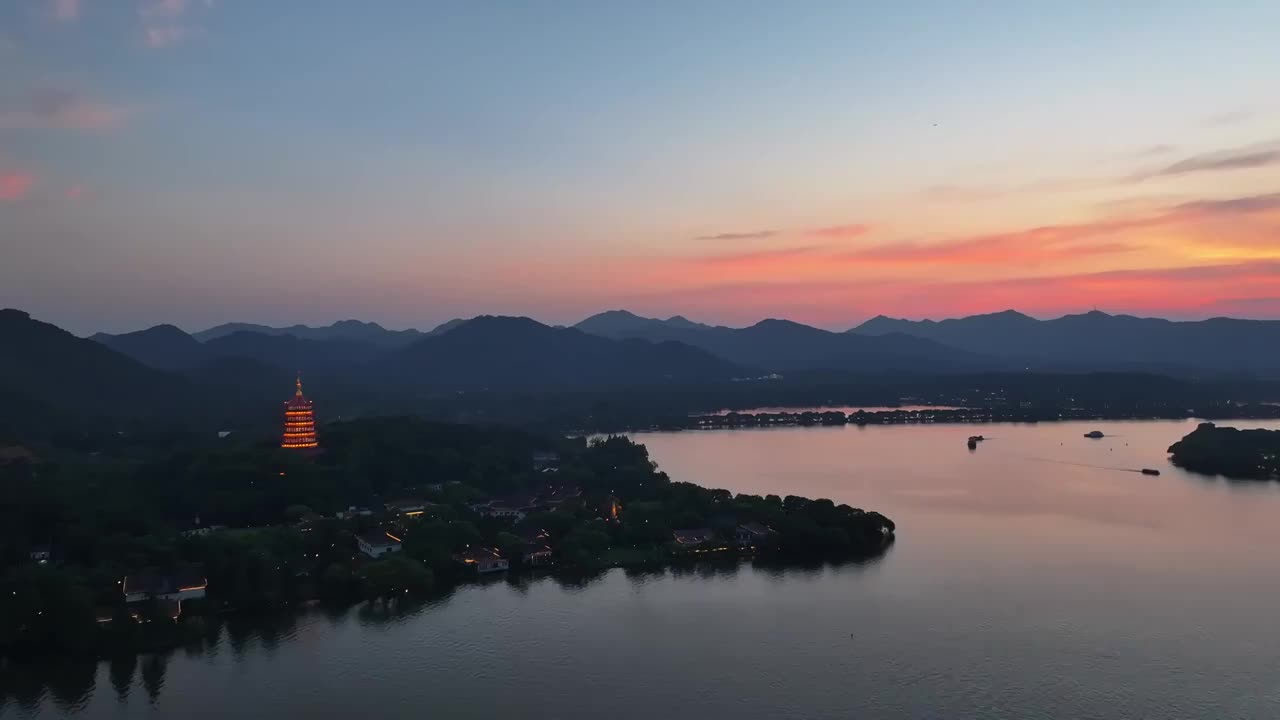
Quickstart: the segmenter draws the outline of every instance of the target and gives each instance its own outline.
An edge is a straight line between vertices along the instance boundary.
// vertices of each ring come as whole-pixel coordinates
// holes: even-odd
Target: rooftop
[[[489,507],[493,509],[506,510],[522,510],[534,507],[537,501],[536,495],[528,494],[515,494],[496,498],[490,502]]]
[[[357,537],[372,547],[390,547],[400,545],[400,540],[381,529],[374,528],[366,531],[357,535]]]

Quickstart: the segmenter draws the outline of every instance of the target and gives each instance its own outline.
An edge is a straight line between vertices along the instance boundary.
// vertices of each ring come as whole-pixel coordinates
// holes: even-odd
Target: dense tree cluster
[[[1237,478],[1256,479],[1280,478],[1280,431],[1259,429],[1241,430],[1231,427],[1218,427],[1211,423],[1202,423],[1193,431],[1168,449],[1174,464],[1192,471]]]
[[[418,595],[467,577],[468,569],[457,557],[478,548],[493,549],[518,570],[529,547],[550,549],[554,563],[565,569],[656,565],[693,554],[692,548],[673,542],[674,531],[703,527],[709,531],[695,552],[739,553],[741,524],[763,528],[749,550],[783,557],[841,557],[878,552],[892,539],[893,523],[881,515],[818,499],[745,496],[671,480],[653,464],[644,446],[620,435],[587,441],[536,435],[508,429],[441,424],[412,418],[381,418],[331,424],[320,428],[324,452],[313,456],[283,451],[269,441],[186,445],[169,437],[118,448],[109,454],[46,450],[38,463],[19,461],[0,466],[0,655],[40,652],[92,653],[111,647],[163,647],[197,631],[195,623],[174,623],[171,609],[153,600],[125,605],[122,584],[126,575],[197,568],[207,581],[207,598],[183,601],[183,618],[222,613],[276,613],[314,599],[343,603]],[[567,500],[537,505],[519,519],[477,512],[477,501],[542,494],[552,487],[567,490]],[[358,552],[356,534],[393,532],[401,550],[374,560]],[[393,501],[411,497],[426,510],[401,515]],[[553,453],[558,460],[553,471],[534,463],[537,453]]]

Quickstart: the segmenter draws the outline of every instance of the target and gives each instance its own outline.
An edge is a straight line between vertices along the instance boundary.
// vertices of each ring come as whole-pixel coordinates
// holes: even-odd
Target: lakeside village
[[[879,513],[796,496],[742,495],[671,480],[655,467],[644,446],[620,435],[594,439],[539,436],[515,429],[434,423],[411,417],[362,419],[317,427],[315,408],[299,382],[284,411],[284,431],[278,443],[216,441],[213,445],[149,448],[140,439],[127,448],[81,457],[42,458],[29,450],[0,465],[0,549],[7,569],[0,581],[0,655],[31,653],[99,653],[173,645],[208,615],[280,611],[315,602],[387,601],[418,595],[478,576],[523,571],[595,572],[610,567],[660,568],[671,562],[747,558],[809,563],[875,556],[894,540],[895,524]]]

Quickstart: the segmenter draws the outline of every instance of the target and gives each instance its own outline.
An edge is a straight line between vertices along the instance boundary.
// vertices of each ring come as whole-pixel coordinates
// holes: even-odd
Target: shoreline
[[[795,412],[731,412],[723,414],[692,415],[680,422],[672,420],[642,427],[634,426],[620,431],[637,433],[694,430],[723,430],[785,427],[948,424],[965,425],[1004,423],[1032,424],[1083,421],[1199,420],[1210,421],[1235,420],[1280,420],[1280,406],[1269,404],[1250,404],[1237,406],[1174,410],[1148,410],[1120,412],[1078,408],[1048,410],[988,408],[921,410],[890,410],[871,412],[811,411],[799,409]]]
[[[67,664],[102,664],[130,657],[163,656],[201,644],[229,627],[267,627],[283,622],[288,624],[312,611],[337,616],[354,611],[403,613],[445,602],[463,589],[501,584],[519,585],[544,579],[568,586],[583,587],[618,569],[625,573],[684,573],[700,567],[724,568],[745,566],[755,569],[782,571],[869,564],[884,560],[895,544],[896,534],[889,534],[878,548],[813,555],[794,555],[773,551],[750,551],[730,546],[698,552],[668,551],[661,562],[609,562],[593,565],[557,565],[546,567],[520,567],[499,573],[456,576],[421,591],[387,596],[353,598],[318,595],[292,598],[281,606],[258,608],[211,607],[170,623],[159,623],[143,636],[112,636],[112,628],[99,626],[94,646],[83,652],[61,653],[55,652],[0,655],[0,673],[20,667],[33,668],[63,666]]]

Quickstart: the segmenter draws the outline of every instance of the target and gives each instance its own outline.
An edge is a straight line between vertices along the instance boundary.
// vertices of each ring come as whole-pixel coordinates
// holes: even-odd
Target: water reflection
[[[122,703],[127,701],[131,690],[138,662],[135,654],[130,653],[111,658],[108,662],[108,672],[111,683],[116,693],[118,701]]]
[[[34,713],[39,707],[45,696],[48,669],[38,666],[25,666],[9,662],[0,667],[0,708],[5,708],[12,702],[27,713]]]
[[[95,688],[97,663],[90,660],[60,660],[26,664],[10,662],[0,667],[0,711],[5,710],[12,702],[26,714],[35,714],[46,700],[50,700],[56,709],[65,714],[73,713],[81,709],[89,699]]]
[[[354,615],[362,626],[376,627],[398,624],[408,619],[419,615],[431,606],[430,602],[420,598],[408,596],[390,601],[371,601],[359,605]],[[347,618],[352,616],[348,611]]]
[[[169,651],[147,654],[142,658],[140,672],[142,684],[152,705],[156,704],[163,689],[167,665],[171,654]]]
[[[551,572],[517,573],[455,587],[424,598],[399,598],[389,601],[371,601],[352,606],[317,605],[295,613],[255,617],[199,618],[187,642],[177,649],[141,654],[120,654],[104,660],[12,663],[0,667],[0,712],[15,704],[24,714],[33,715],[49,704],[61,714],[78,714],[95,693],[98,670],[103,670],[118,703],[128,705],[139,684],[149,705],[156,706],[164,693],[169,666],[176,654],[188,661],[215,661],[224,642],[231,648],[232,662],[242,665],[257,657],[272,659],[283,645],[297,641],[311,620],[320,620],[333,629],[354,622],[362,627],[393,627],[425,614],[446,608],[463,589],[471,591],[502,586],[523,597],[533,594],[540,586],[551,585],[565,592],[582,593],[616,571],[637,587],[668,579],[699,583],[731,580],[746,568],[760,572],[772,582],[812,579],[829,570],[861,572],[884,559],[883,553],[875,557],[835,562],[818,560],[797,564],[733,558],[621,570],[602,570],[584,573]]]
[[[638,568],[628,568],[623,571],[625,576],[635,585],[642,585],[655,580],[665,577],[668,570],[664,567],[640,567]]]

